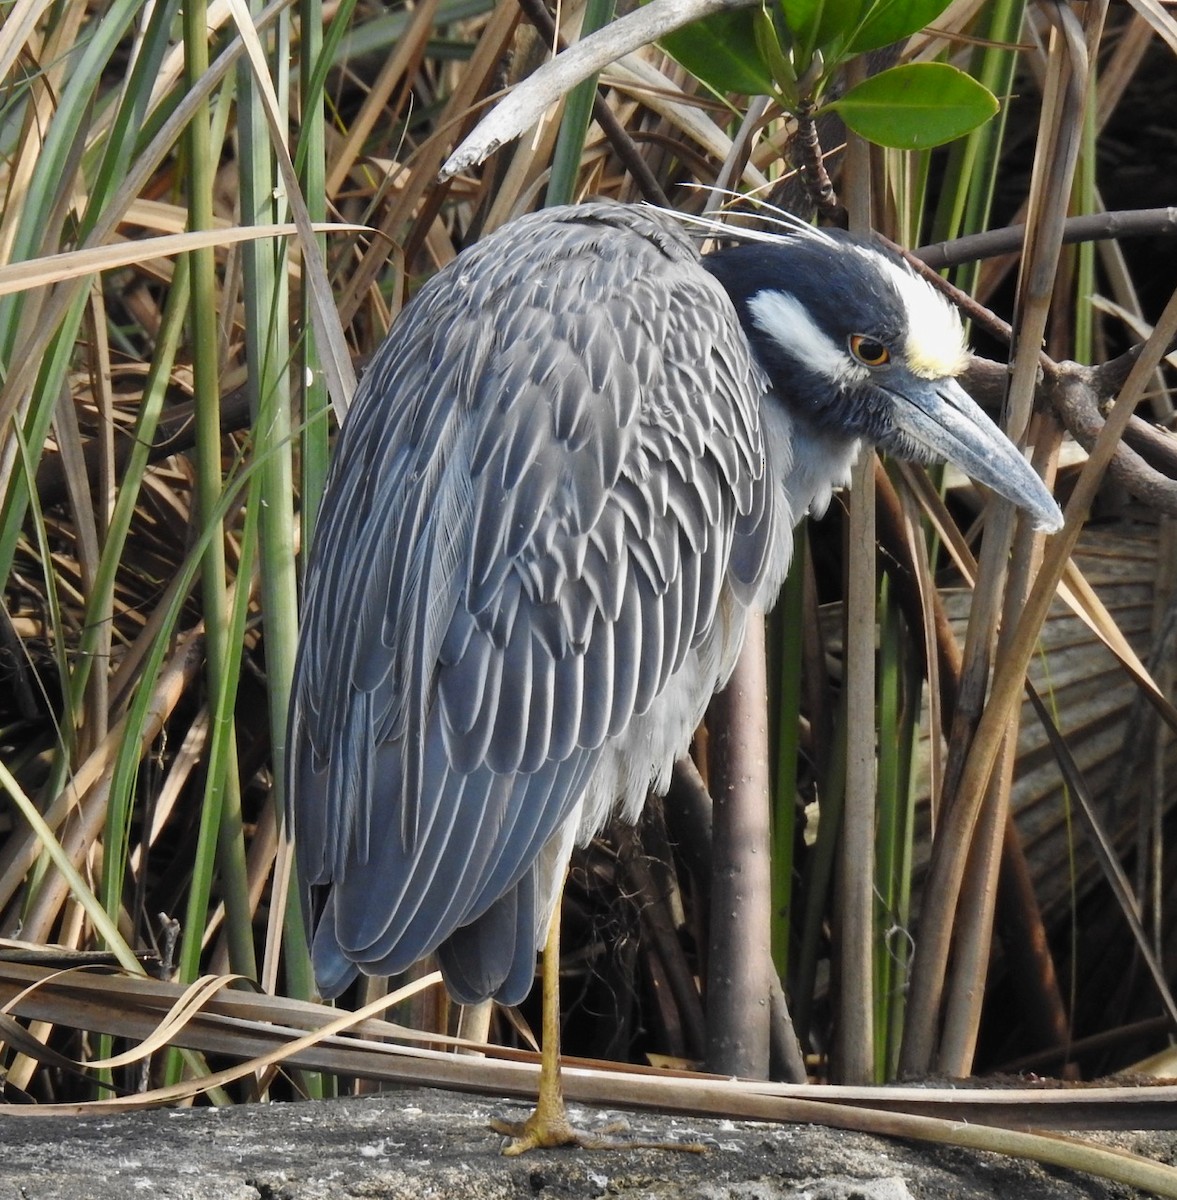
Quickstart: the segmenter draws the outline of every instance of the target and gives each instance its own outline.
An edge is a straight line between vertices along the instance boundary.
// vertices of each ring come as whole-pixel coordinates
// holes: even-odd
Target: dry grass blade
[[[0,962],[0,1008],[24,1019],[66,1021],[128,1039],[147,1039],[169,1014],[184,1012],[172,1028],[175,1042],[243,1058],[285,1047],[284,1063],[374,1079],[513,1096],[531,1095],[538,1057],[534,1052],[465,1041],[379,1019],[379,1014],[440,981],[435,972],[352,1013],[286,998],[223,987],[224,979],[209,976],[188,989],[142,976],[131,978],[89,968],[55,972],[36,965]],[[571,1096],[582,1102],[606,1105],[626,1099],[635,1106],[694,1112],[699,1115],[793,1120],[782,1110],[773,1115],[773,1102],[818,1100],[900,1113],[1023,1128],[1083,1129],[1170,1128],[1177,1090],[1173,1085],[988,1088],[778,1084],[572,1058],[568,1059]],[[411,1046],[411,1042],[479,1050],[479,1058]],[[34,1106],[32,1114],[57,1111],[52,1107]],[[199,992],[204,994],[201,1004],[190,1003]],[[127,1101],[140,1107],[142,1096]]]
[[[433,31],[439,0],[427,0],[414,8],[411,23],[397,42],[393,53],[366,95],[362,108],[350,125],[330,164],[325,184],[327,194],[333,196],[337,194],[363,152],[363,148],[377,124],[387,119],[386,107],[407,69],[420,61],[428,38]],[[386,171],[388,177],[394,172]]]
[[[54,0],[17,0],[0,27],[0,78],[6,77],[32,35],[44,11],[50,7]]]
[[[82,907],[97,931],[127,970],[141,970],[137,959],[63,848],[44,821],[37,809],[5,765],[0,761],[0,785],[9,795],[33,830],[37,840],[67,884],[73,897]]]
[[[1149,701],[1170,727],[1177,731],[1177,710],[1129,643],[1113,617],[1102,603],[1073,560],[1068,560],[1058,593],[1119,661]]]
[[[145,262],[154,258],[171,257],[200,248],[214,248],[270,238],[295,236],[299,231],[297,226],[288,224],[254,226],[220,227],[216,229],[169,234],[70,251],[0,267],[0,296]],[[366,226],[319,223],[312,226],[315,233],[364,232]]]
[[[42,1053],[53,1056],[45,1060],[57,1063],[67,1062],[74,1071],[109,1070],[143,1061],[166,1046],[181,1044],[183,1027],[222,989],[232,986],[241,977],[227,976],[206,976],[194,982],[177,997],[172,1006],[152,1032],[133,1049],[121,1054],[93,1060],[69,1060],[42,1046]],[[21,1003],[43,986],[51,987],[56,977],[51,975],[32,984],[23,992],[14,997],[5,1008],[18,1009]],[[22,1046],[25,1052],[37,1057],[41,1055]]]
[[[1163,40],[1176,55],[1177,53],[1177,21],[1163,5],[1155,0],[1130,0],[1131,5],[1148,24],[1155,34]]]
[[[967,1075],[973,1068],[985,979],[989,964],[1001,847],[1008,821],[1012,760],[1019,713],[1016,694],[983,696],[992,653],[998,660],[1012,653],[1012,620],[1025,601],[1042,541],[1023,523],[1015,530],[1012,508],[1000,505],[989,522],[979,559],[975,614],[966,646],[958,735],[976,721],[976,739],[958,736],[950,747],[947,822],[934,848],[930,890],[938,906],[921,916],[904,1037],[902,1069],[919,1074],[933,1067],[950,1075]],[[1039,366],[1038,355],[1047,326],[1060,259],[1066,204],[1078,161],[1083,110],[1093,75],[1079,20],[1071,10],[1051,10],[1052,22],[1017,296],[1018,320],[1006,402],[1006,429],[1020,445],[1030,429]],[[975,757],[983,729],[988,740],[984,750],[988,764],[984,777],[967,777],[968,763]],[[1091,13],[1092,30],[1102,26],[1103,10]],[[954,941],[952,967],[948,970],[948,939]]]
[[[433,176],[439,168],[455,136],[497,74],[511,41],[519,15],[514,6],[500,5],[494,8],[490,19],[483,28],[476,47],[434,127],[435,131],[409,156],[413,168],[380,226],[394,244],[399,244],[412,215],[425,198],[429,198],[428,210],[432,212],[441,199]],[[380,246],[370,249],[337,300],[343,321],[351,321],[365,295],[386,268],[387,252]]]
[[[1128,641],[1118,624],[1072,559],[1067,558],[1057,594],[1121,663],[1126,671],[1169,725],[1177,730],[1177,710]],[[959,529],[949,516],[941,498],[925,473],[900,462],[898,467],[913,494],[917,497],[924,513],[933,523],[963,580],[971,587],[976,583],[977,563]]]
[[[124,1109],[151,1107],[186,1100],[263,1071],[290,1058],[301,1050],[352,1027],[365,1018],[412,997],[416,993],[441,981],[433,974],[383,997],[355,1013],[346,1013],[301,1037],[281,1039],[278,1047],[230,1068],[135,1095],[131,1098],[117,1098],[96,1102],[98,1107]],[[151,1029],[137,1049],[117,1057],[120,1063],[138,1061],[164,1045],[188,1046],[203,1039],[185,1032],[215,995],[234,982],[234,978],[206,976],[190,985],[172,1004],[164,1018]],[[34,984],[7,1002],[13,1011],[20,1012],[37,995],[38,989]],[[62,1111],[78,1112],[90,1109],[91,1105],[60,1105]],[[37,1111],[53,1111],[56,1106],[37,1106]],[[214,1052],[219,1047],[214,1043],[206,1046]]]
[[[126,732],[121,721],[77,770],[66,788],[55,798],[41,819],[51,839],[70,813],[83,813],[78,826],[100,829],[105,818],[105,807],[110,787],[114,761]],[[159,733],[182,695],[197,665],[194,654],[200,639],[200,630],[190,632],[182,638],[158,681],[147,723],[142,731],[141,752],[146,754],[150,743]],[[25,875],[35,862],[44,844],[45,832],[31,832],[26,836],[11,835],[0,854],[0,908],[7,908]],[[82,852],[97,834],[93,832],[81,839]],[[23,913],[26,937],[30,926],[30,914]],[[43,894],[51,889],[43,887]]]

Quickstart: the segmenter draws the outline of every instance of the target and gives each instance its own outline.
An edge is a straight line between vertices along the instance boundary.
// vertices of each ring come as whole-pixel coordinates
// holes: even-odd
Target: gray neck
[[[851,471],[861,449],[861,439],[818,428],[801,414],[789,410],[776,397],[766,397],[761,406],[769,468],[778,483],[778,498],[784,501],[790,514],[790,524],[795,525],[806,515],[821,516],[826,510],[835,489],[849,484]]]
[[[756,598],[756,605],[766,612],[772,606],[782,583],[792,554],[793,529],[806,514],[820,516],[827,508],[835,488],[846,485],[861,445],[860,438],[842,436],[819,430],[801,415],[788,411],[776,396],[769,393],[761,402],[761,417],[765,443],[766,467],[774,488],[774,529],[770,553]]]

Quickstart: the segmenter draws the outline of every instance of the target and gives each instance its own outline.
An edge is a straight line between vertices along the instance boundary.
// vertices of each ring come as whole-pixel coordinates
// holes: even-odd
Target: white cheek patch
[[[851,356],[845,348],[834,341],[817,326],[802,303],[788,292],[764,291],[752,297],[748,305],[755,324],[793,358],[809,369],[827,378],[833,386],[862,382],[869,377],[870,371]]]
[[[927,379],[955,377],[961,374],[967,366],[969,354],[959,313],[926,281],[885,256],[871,255],[877,265],[885,271],[895,287],[906,310],[908,334],[903,351],[907,367],[916,376]]]

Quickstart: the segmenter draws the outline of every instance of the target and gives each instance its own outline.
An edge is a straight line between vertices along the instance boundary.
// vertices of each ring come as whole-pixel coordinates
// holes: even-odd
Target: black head
[[[894,397],[928,381],[956,378],[969,361],[961,322],[955,310],[897,256],[877,243],[835,231],[806,230],[763,244],[744,244],[710,254],[702,260],[730,294],[751,344],[781,395],[793,406],[802,408],[818,427],[862,438],[907,457],[928,457],[918,446],[906,446],[894,421]]]
[[[802,227],[793,232],[720,250],[704,257],[703,265],[719,280],[734,303],[743,328],[780,401],[823,433],[862,440],[899,456],[919,461],[947,460],[1032,513],[1040,528],[1057,529],[1062,516],[1045,487],[1017,450],[956,381],[970,360],[959,315],[940,293],[882,244],[843,233]]]

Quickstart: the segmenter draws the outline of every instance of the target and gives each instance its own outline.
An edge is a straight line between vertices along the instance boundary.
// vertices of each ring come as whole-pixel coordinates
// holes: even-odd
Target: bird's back
[[[372,362],[340,435],[309,564],[290,730],[290,801],[302,883],[316,892],[315,972],[326,996],[342,990],[357,971],[394,974],[436,947],[455,997],[521,999],[573,835],[591,836],[618,802],[633,817],[651,781],[663,782],[739,650],[746,607],[780,580],[792,522],[769,487],[758,403],[765,386],[726,294],[670,219],[650,210],[596,203],[522,217],[465,252],[421,290]]]

